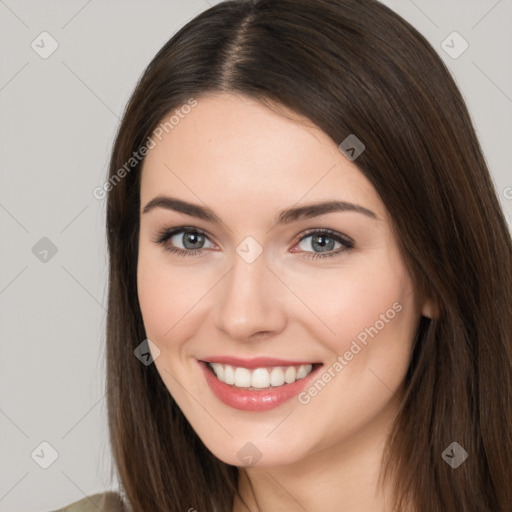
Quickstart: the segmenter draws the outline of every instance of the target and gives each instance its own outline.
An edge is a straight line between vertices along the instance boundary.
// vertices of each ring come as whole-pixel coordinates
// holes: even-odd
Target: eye
[[[345,235],[329,230],[325,229],[323,230],[316,230],[310,231],[305,235],[301,237],[298,243],[295,247],[302,245],[301,250],[306,250],[308,246],[320,250],[315,254],[309,254],[304,257],[313,259],[337,256],[354,248],[354,241]],[[337,251],[332,252],[337,242],[339,245]],[[306,239],[312,239],[306,243],[303,243]]]
[[[207,238],[206,234],[202,231],[196,228],[190,227],[178,227],[180,228],[169,229],[165,229],[157,235],[157,236],[153,241],[158,244],[163,246],[166,250],[179,256],[193,256],[200,255],[202,252],[204,242]],[[184,248],[177,247],[175,246],[181,243]]]
[[[304,252],[309,253],[304,257],[314,259],[335,256],[348,251],[354,247],[354,241],[347,236],[327,229],[307,231],[292,248],[292,252]],[[152,242],[163,246],[165,250],[179,256],[199,256],[204,255],[204,244],[208,237],[204,231],[194,227],[182,227],[184,226],[170,229],[165,229],[156,235]],[[309,245],[314,250],[319,249],[316,254],[307,250]],[[301,251],[293,250],[295,247],[299,247]],[[338,243],[338,250],[334,251],[336,245]],[[307,239],[311,239],[308,243],[304,243]],[[180,243],[183,247],[178,247]]]

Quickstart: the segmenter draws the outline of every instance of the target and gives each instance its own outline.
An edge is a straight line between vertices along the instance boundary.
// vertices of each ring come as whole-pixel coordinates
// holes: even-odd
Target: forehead
[[[141,187],[141,205],[160,193],[178,196],[198,203],[198,199],[211,206],[222,207],[228,200],[231,206],[237,206],[240,213],[254,214],[266,208],[273,210],[297,203],[333,199],[357,202],[383,215],[384,209],[373,187],[357,167],[343,155],[334,141],[308,120],[279,106],[276,111],[250,98],[229,93],[199,97],[195,106],[183,111],[175,123],[160,135],[161,140],[152,137],[156,144],[148,153],[143,163]]]

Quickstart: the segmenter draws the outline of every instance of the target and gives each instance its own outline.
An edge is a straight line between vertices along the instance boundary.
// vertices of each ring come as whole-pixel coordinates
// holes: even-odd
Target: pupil
[[[184,246],[187,248],[192,249],[196,249],[195,245],[197,245],[201,240],[202,235],[197,233],[188,233],[188,235],[184,235],[185,239],[184,240]],[[190,244],[189,240],[192,240]]]
[[[319,240],[320,242],[319,243],[320,247],[325,249],[327,246],[327,250],[333,249],[332,244],[333,246],[334,241],[333,239],[322,235],[318,235],[312,240]],[[325,241],[327,240],[331,242],[332,243],[328,244]],[[319,251],[322,252],[324,251]]]

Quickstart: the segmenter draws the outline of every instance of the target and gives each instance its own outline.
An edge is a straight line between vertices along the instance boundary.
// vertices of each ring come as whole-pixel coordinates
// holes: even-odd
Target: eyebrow
[[[288,208],[279,212],[274,221],[275,224],[288,224],[296,221],[314,217],[333,212],[345,212],[347,211],[360,213],[374,219],[378,219],[377,215],[372,211],[362,206],[343,201],[336,201],[331,201],[312,203],[297,207]],[[191,203],[175,198],[160,195],[149,201],[145,206],[142,213],[145,214],[157,208],[161,208],[178,212],[207,221],[223,225],[222,221],[210,208]]]

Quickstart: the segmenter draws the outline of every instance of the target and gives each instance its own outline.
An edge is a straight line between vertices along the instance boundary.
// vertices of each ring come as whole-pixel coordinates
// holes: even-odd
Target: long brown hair
[[[285,106],[310,119],[338,144],[353,133],[367,146],[355,163],[375,188],[388,211],[396,238],[419,294],[432,300],[437,310],[434,319],[420,318],[406,381],[406,392],[386,449],[382,475],[394,479],[395,510],[405,510],[407,505],[421,512],[512,511],[511,465],[512,461],[512,347],[512,244],[510,234],[465,103],[444,63],[423,36],[390,9],[374,0],[236,0],[219,3],[191,20],[164,45],[143,73],[127,106],[113,148],[109,172],[107,207],[107,231],[110,268],[107,327],[107,395],[110,444],[123,494],[135,512],[167,512],[171,510],[230,511],[237,488],[238,468],[218,460],[202,443],[164,385],[154,365],[140,364],[133,351],[146,337],[137,296],[136,277],[138,251],[141,161],[130,160],[152,135],[160,121],[192,98],[216,91],[232,91],[271,104]],[[441,455],[455,441],[468,453],[468,459],[454,470]]]

